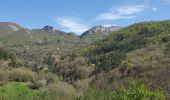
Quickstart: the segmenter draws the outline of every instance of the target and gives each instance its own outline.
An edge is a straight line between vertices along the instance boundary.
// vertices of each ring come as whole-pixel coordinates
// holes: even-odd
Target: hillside
[[[1,42],[6,46],[20,46],[37,45],[43,45],[52,44],[73,43],[73,44],[79,41],[79,37],[75,35],[75,36],[70,34],[70,35],[65,33],[61,34],[63,32],[56,31],[56,29],[54,33],[49,33],[48,31],[41,29],[35,29],[31,30],[25,29],[21,29],[19,30],[14,32],[9,35],[6,36],[1,39]]]
[[[168,77],[169,71],[169,58],[168,54],[169,50],[170,22],[169,19],[165,21],[158,21],[144,22],[135,24],[116,32],[114,32],[106,37],[106,38],[91,45],[77,52],[77,54],[71,57],[71,59],[67,59],[58,62],[55,71],[57,75],[65,77],[65,80],[77,86],[77,82],[84,84],[94,83],[98,86],[99,90],[88,90],[89,92],[95,91],[94,96],[101,91],[106,92],[108,90],[104,90],[109,86],[107,85],[112,84],[113,89],[121,84],[127,86],[131,80],[137,80],[142,79],[145,83],[149,85],[151,89],[160,89],[166,92],[167,99],[169,99],[169,85],[169,81]],[[105,87],[104,89],[100,89],[101,87]],[[83,88],[85,86],[79,87]],[[94,87],[90,87],[90,89],[92,88]],[[71,69],[74,68],[74,70]]]
[[[5,67],[5,70],[0,73],[4,74],[2,83],[7,82],[4,77],[9,76],[9,81],[25,82],[29,82],[28,86],[32,90],[42,90],[46,91],[48,95],[54,96],[53,99],[58,98],[52,94],[59,93],[59,98],[67,97],[73,100],[126,100],[125,98],[136,100],[141,99],[156,100],[154,99],[163,100],[169,100],[170,96],[169,78],[168,77],[170,68],[169,67],[170,63],[169,62],[170,58],[169,54],[170,42],[170,23],[169,19],[164,21],[159,21],[143,22],[135,24],[111,33],[101,40],[94,42],[83,47],[80,41],[83,39],[71,33],[69,34],[54,34],[56,31],[52,31],[50,26],[47,30],[42,29],[28,30],[23,29],[11,34],[3,39],[2,41],[8,40],[7,44],[10,45],[6,49],[2,49],[0,52],[1,61],[9,61],[8,67]],[[23,45],[25,47],[14,45],[15,43]],[[62,39],[59,41],[55,40],[58,38]],[[18,37],[20,36],[24,36],[20,39]],[[18,36],[15,39],[14,36]]]
[[[29,30],[31,29],[25,29],[25,28],[14,31],[7,35],[1,37],[0,40],[0,46],[3,47],[7,48],[12,51],[16,53],[19,57],[18,61],[24,63],[30,62],[32,64],[29,66],[33,66],[33,65],[38,63],[38,65],[42,66],[43,60],[48,53],[53,53],[55,54],[57,60],[60,56],[70,53],[74,52],[84,47],[102,39],[106,37],[106,34],[104,37],[102,33],[91,32],[91,34],[87,34],[86,36],[82,37],[81,38],[74,33],[68,33],[58,30],[57,30],[52,26],[46,25],[48,26],[45,26],[41,29],[35,29]],[[26,59],[21,59],[24,57]],[[37,59],[40,58],[42,59]]]
[[[125,59],[126,59],[126,53],[142,48],[144,48],[150,45],[154,44],[158,44],[166,42],[169,40],[169,35],[170,29],[169,24],[170,26],[170,21],[166,21],[158,22],[160,21],[156,21],[154,22],[148,22],[138,23],[123,29],[119,31],[113,33],[109,36],[107,37],[103,40],[89,47],[84,49],[84,55],[88,56],[88,59],[90,59],[90,63],[96,63],[94,64],[98,67],[97,70],[106,70],[110,68],[113,68],[117,66]]]

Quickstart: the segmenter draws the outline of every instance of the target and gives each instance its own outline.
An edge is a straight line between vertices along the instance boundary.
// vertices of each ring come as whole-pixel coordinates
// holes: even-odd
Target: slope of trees
[[[145,47],[151,44],[158,44],[162,42],[167,42],[170,31],[170,21],[155,21],[153,22],[148,22],[138,23],[123,29],[117,32],[113,33],[109,36],[103,40],[94,44],[83,50],[83,55],[87,57],[89,59],[89,63],[92,63],[96,65],[96,71],[106,70],[111,68],[115,68],[115,66],[118,66],[126,57],[126,53]]]

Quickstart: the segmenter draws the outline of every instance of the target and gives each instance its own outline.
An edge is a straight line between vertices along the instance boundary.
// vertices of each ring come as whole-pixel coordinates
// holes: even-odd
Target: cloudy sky
[[[124,26],[132,25],[131,24],[143,21],[158,20],[165,20],[170,19],[170,0],[0,0],[0,21],[3,22],[14,22],[18,23],[23,26],[30,29],[35,28],[41,28],[45,25],[51,25],[55,27],[56,29],[61,30],[68,32],[74,32],[78,34],[80,34],[85,31],[91,27],[95,25],[111,26],[115,25]]]

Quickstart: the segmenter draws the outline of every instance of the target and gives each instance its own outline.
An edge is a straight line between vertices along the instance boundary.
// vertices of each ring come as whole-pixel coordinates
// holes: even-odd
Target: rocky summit
[[[93,34],[98,33],[105,35],[109,35],[108,34],[119,30],[123,27],[117,26],[112,26],[108,27],[100,26],[95,26],[85,32],[83,33],[82,33],[81,37],[83,37],[89,34]]]

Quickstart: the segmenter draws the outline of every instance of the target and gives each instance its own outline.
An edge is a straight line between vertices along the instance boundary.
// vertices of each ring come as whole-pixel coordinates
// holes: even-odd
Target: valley
[[[165,100],[170,98],[169,83],[170,81],[168,76],[170,69],[169,67],[170,63],[169,49],[170,45],[170,23],[169,19],[164,21],[154,21],[137,23],[124,28],[119,26],[107,27],[97,26],[92,28],[79,36],[73,33],[68,33],[56,30],[51,26],[46,26],[41,29],[26,29],[22,27],[18,30],[12,28],[7,26],[17,27],[21,25],[7,23],[9,24],[0,23],[0,41],[1,45],[0,52],[0,93],[0,99],[5,100],[22,100],[23,98],[26,100],[89,100]]]

